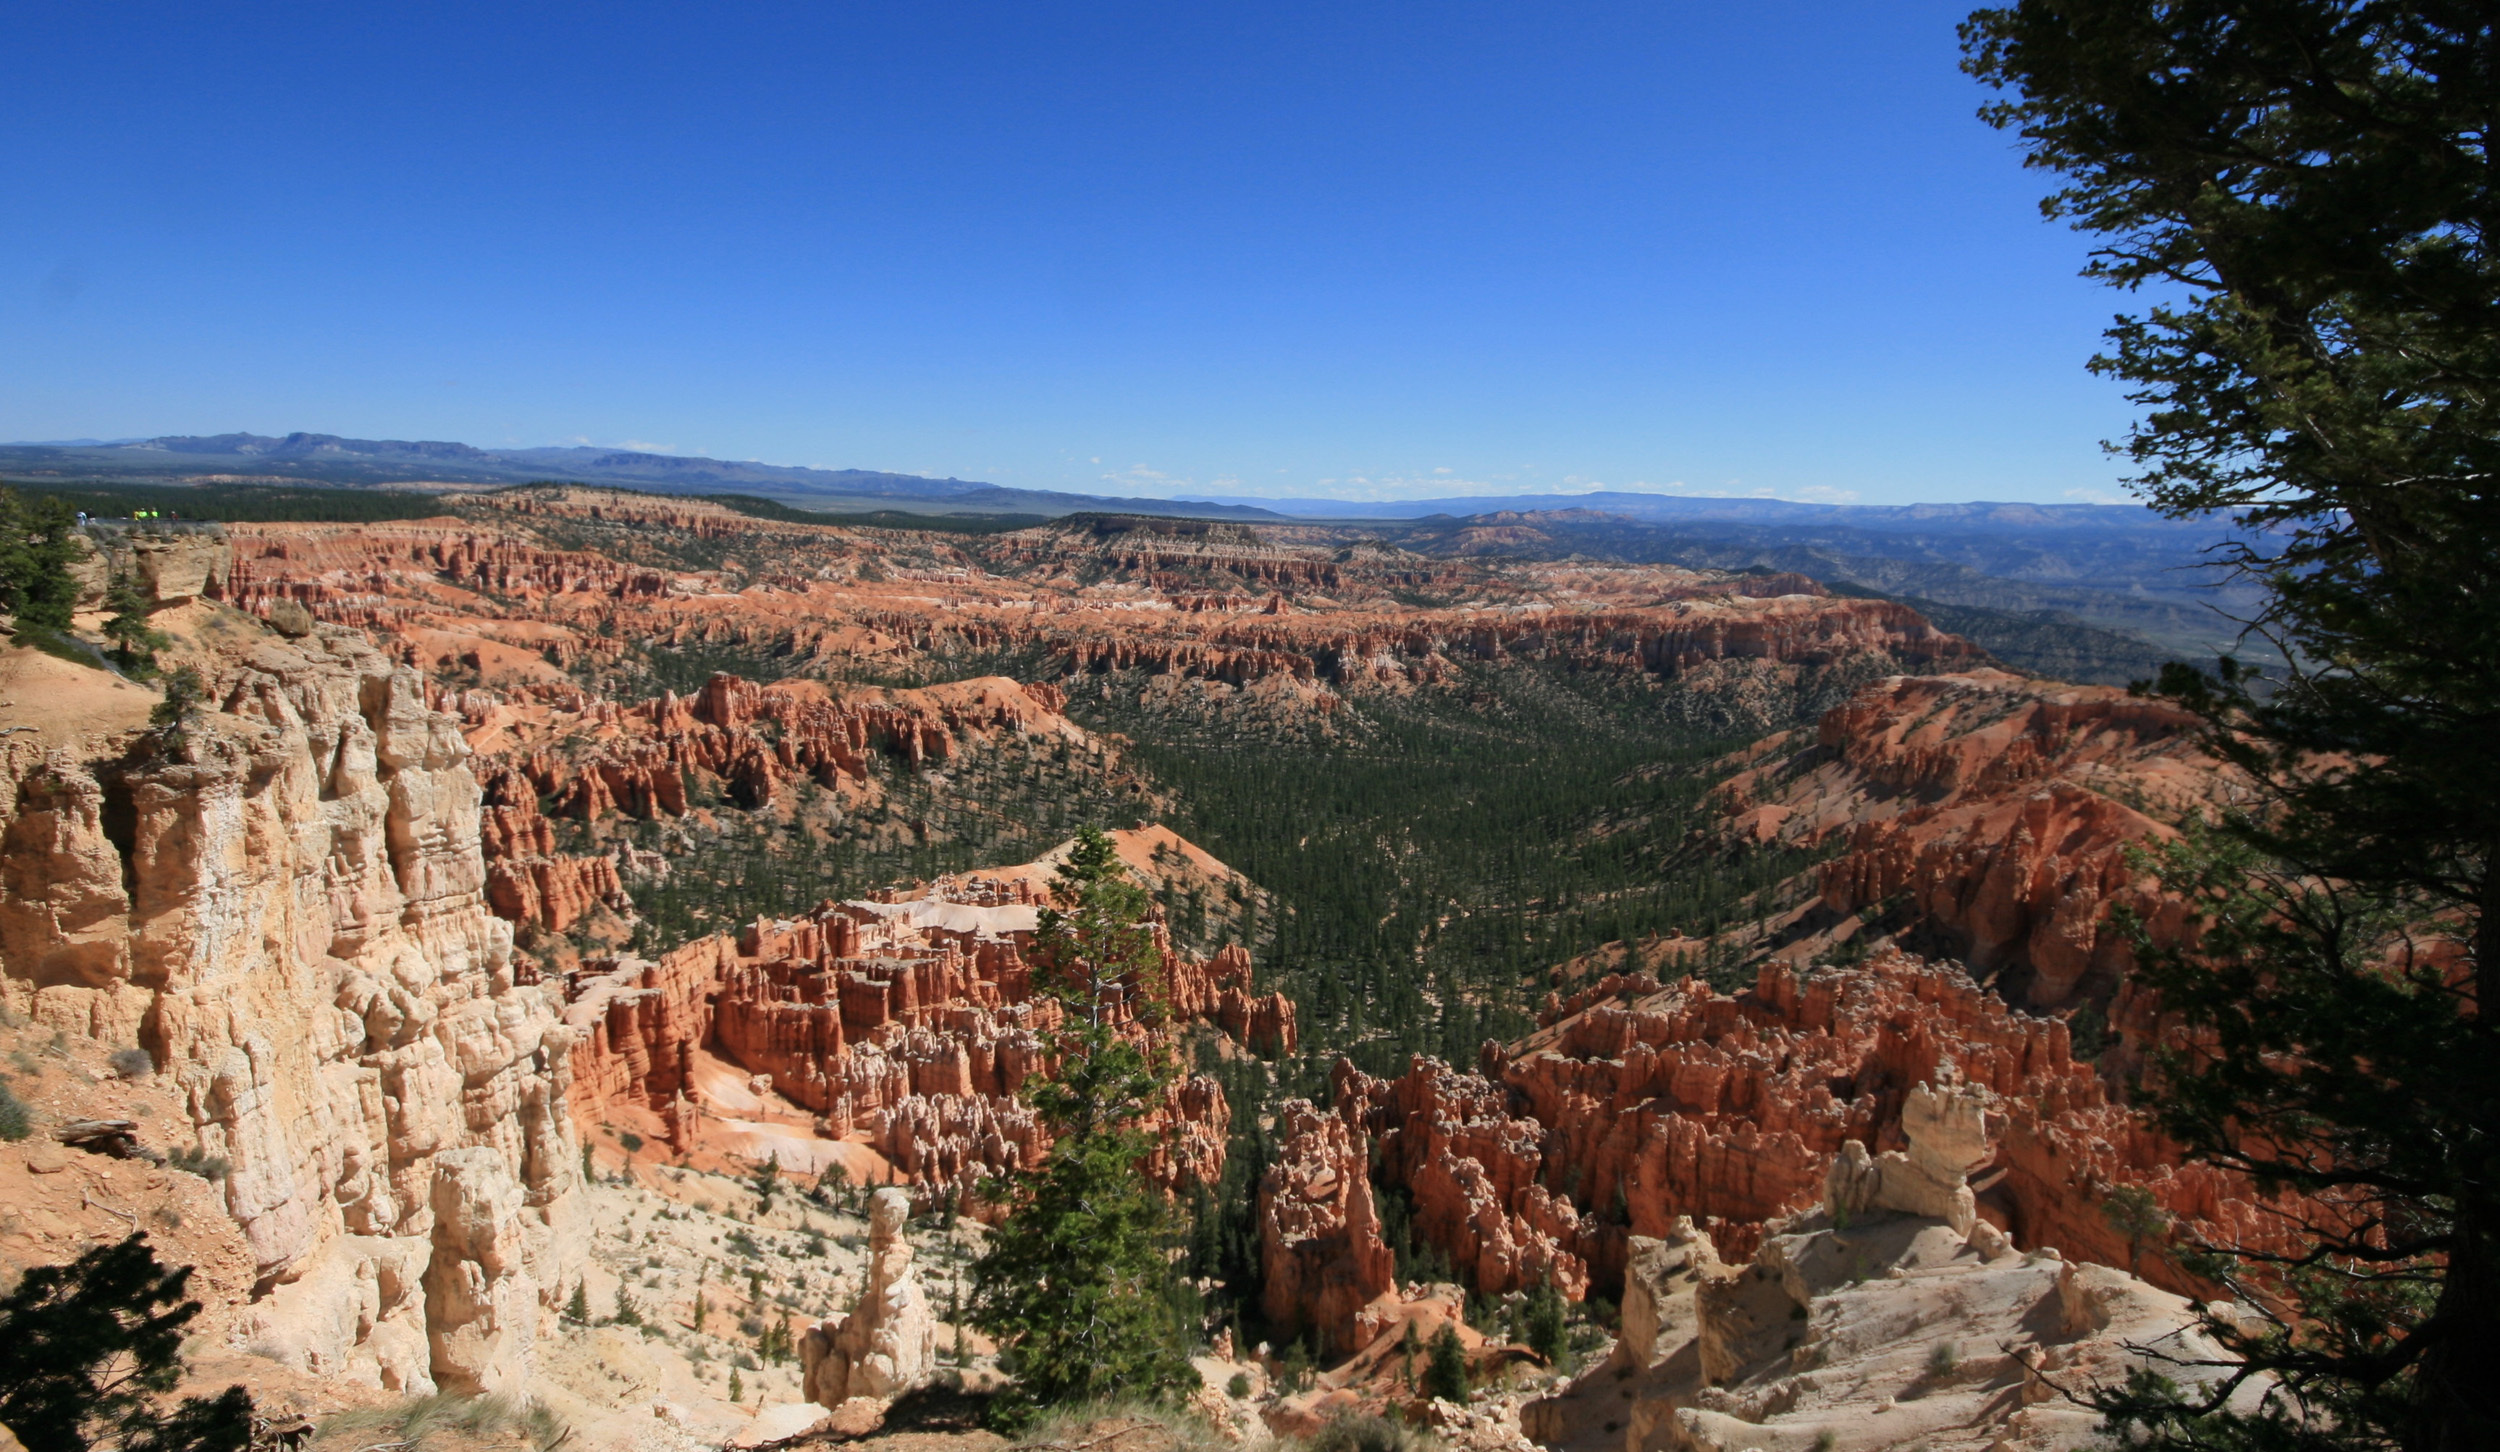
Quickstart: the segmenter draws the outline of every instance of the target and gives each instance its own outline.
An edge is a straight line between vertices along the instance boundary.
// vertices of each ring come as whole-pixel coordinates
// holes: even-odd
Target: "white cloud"
[[[2090,487],[2080,487],[2063,490],[2062,497],[2082,503],[2108,505],[2134,502],[2126,495],[2102,488]]]
[[[665,454],[671,454],[676,452],[675,446],[669,444],[648,442],[627,438],[621,446],[626,449],[638,452]]]

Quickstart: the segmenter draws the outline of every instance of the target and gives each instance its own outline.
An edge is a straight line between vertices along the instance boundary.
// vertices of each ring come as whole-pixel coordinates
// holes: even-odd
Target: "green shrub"
[[[22,1141],[32,1133],[32,1114],[29,1106],[15,1096],[5,1082],[0,1082],[0,1140]]]
[[[1307,1444],[1308,1452],[1421,1452],[1432,1445],[1431,1440],[1402,1424],[1377,1416],[1353,1414],[1337,1417],[1310,1437]]]
[[[373,1441],[424,1444],[430,1433],[476,1441],[521,1433],[537,1452],[548,1452],[569,1440],[570,1433],[562,1421],[543,1406],[526,1404],[506,1396],[464,1398],[445,1393],[411,1400],[392,1407],[345,1412],[324,1420],[317,1429],[326,1446],[334,1437],[353,1445]]]
[[[212,1182],[222,1181],[229,1172],[229,1166],[224,1157],[210,1154],[199,1147],[178,1147],[169,1153],[168,1164],[172,1168],[196,1175]]]
[[[1565,1304],[1559,1292],[1549,1281],[1541,1282],[1527,1298],[1522,1319],[1524,1344],[1549,1366],[1560,1367],[1567,1350],[1567,1316]]]

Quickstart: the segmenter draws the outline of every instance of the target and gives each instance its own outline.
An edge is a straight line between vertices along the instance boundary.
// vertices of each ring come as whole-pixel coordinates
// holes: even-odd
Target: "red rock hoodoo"
[[[1420,1058],[1398,1079],[1375,1079],[1341,1064],[1336,1076],[1337,1115],[1354,1137],[1379,1140],[1381,1175],[1412,1198],[1416,1228],[1488,1293],[1550,1280],[1568,1295],[1619,1288],[1629,1236],[1665,1237],[1687,1215],[1733,1256],[1749,1256],[1769,1222],[1811,1208],[1844,1141],[1899,1150],[1903,1102],[1915,1085],[1960,1082],[1989,1092],[1997,1161],[1973,1174],[1981,1212],[2023,1246],[2056,1246],[2068,1255],[2126,1266],[2131,1248],[2097,1208],[2111,1185],[2140,1184],[2190,1232],[2261,1242],[2268,1228],[2252,1186],[2180,1158],[2121,1105],[2091,1068],[2072,1059],[2065,1024],[2013,1010],[1958,969],[1888,952],[1859,967],[1801,973],[1775,962],[1743,994],[1718,994],[1699,981],[1610,980],[1578,998],[1565,1015],[1506,1052],[1488,1045],[1482,1073],[1466,1073]],[[1269,1183],[1278,1212],[1268,1216],[1268,1275],[1299,1287],[1314,1283],[1310,1246],[1329,1246],[1321,1265],[1371,1265],[1353,1196],[1297,1193],[1350,1169],[1338,1137],[1305,1129],[1291,1137]],[[1342,1345],[1354,1338],[1342,1294],[1316,1296],[1305,1308]],[[2147,1277],[2192,1292],[2201,1289],[2174,1266],[2146,1262]]]
[[[1028,949],[1044,894],[1026,868],[942,881],[919,897],[831,903],[807,917],[706,937],[650,962],[618,959],[575,974],[567,1017],[584,1035],[574,1054],[574,1112],[588,1121],[648,1110],[681,1151],[712,1138],[753,1158],[776,1157],[796,1169],[842,1162],[842,1143],[866,1145],[897,1175],[944,1190],[968,1189],[982,1177],[1036,1164],[1048,1147],[1047,1131],[1017,1094],[1029,1076],[1050,1072],[1045,1038],[1060,1020],[1057,1003],[1034,993]],[[1155,1021],[1205,1021],[1254,1044],[1291,1045],[1293,1009],[1283,995],[1253,996],[1248,955],[1235,947],[1202,962],[1175,953],[1157,926],[1168,992]],[[1167,1087],[1150,1174],[1166,1185],[1210,1184],[1220,1175],[1230,1110],[1214,1080],[1193,1075]],[[736,1133],[776,1111],[762,1102],[716,1103],[697,1064],[717,1057],[804,1114],[780,1136],[744,1144]],[[1123,1013],[1117,1022],[1143,1039],[1168,1032]]]

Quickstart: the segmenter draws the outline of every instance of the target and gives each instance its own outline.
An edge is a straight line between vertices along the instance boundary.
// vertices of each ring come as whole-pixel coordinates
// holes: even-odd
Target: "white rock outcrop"
[[[478,790],[455,719],[428,707],[420,681],[353,633],[327,628],[297,642],[259,633],[196,659],[209,686],[208,706],[181,731],[110,744],[121,758],[0,744],[0,1003],[56,1028],[147,1049],[182,1092],[190,1117],[169,1145],[224,1160],[223,1193],[259,1268],[257,1303],[236,1334],[301,1369],[407,1392],[497,1385],[578,1280],[586,1250],[577,1141],[564,1107],[571,1041],[555,989],[515,978],[509,926],[487,909]]]
[[[1909,1091],[1902,1113],[1902,1129],[1909,1142],[1909,1151],[1870,1156],[1862,1143],[1847,1140],[1826,1174],[1824,1208],[1837,1219],[1883,1211],[1936,1218],[1968,1237],[1977,1225],[1975,1198],[1966,1177],[1993,1157],[1985,1120],[1992,1096],[1981,1086],[1946,1083],[1943,1087],[1918,1084]]]
[[[935,1365],[936,1322],[912,1267],[913,1253],[903,1231],[911,1210],[907,1191],[889,1186],[872,1196],[868,1280],[854,1312],[826,1319],[805,1332],[799,1346],[805,1395],[822,1407],[837,1408],[853,1398],[888,1402],[925,1381]]]
[[[1827,1207],[1771,1229],[1749,1264],[1721,1265],[1708,1238],[1681,1224],[1668,1240],[1633,1239],[1616,1352],[1567,1390],[1522,1408],[1522,1424],[1548,1446],[1620,1444],[1624,1452],[1868,1452],[1915,1446],[1938,1452],[2054,1452],[2107,1442],[2089,1395],[2149,1368],[2183,1381],[2210,1382],[2228,1370],[2228,1357],[2201,1329],[2197,1305],[2114,1268],[2065,1262],[2053,1250],[2022,1254],[1972,1212],[1966,1171],[1989,1160],[1985,1093],[1949,1083],[1913,1089],[1904,1119],[1909,1152],[1845,1156],[1832,1170]],[[2264,1391],[2251,1384],[2239,1396],[2249,1402]]]

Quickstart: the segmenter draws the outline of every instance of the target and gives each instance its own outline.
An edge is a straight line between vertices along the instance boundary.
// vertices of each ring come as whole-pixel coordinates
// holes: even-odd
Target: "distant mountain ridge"
[[[1205,501],[1108,497],[870,470],[830,470],[586,446],[492,450],[452,441],[360,439],[301,431],[285,435],[173,435],[133,441],[0,445],[0,480],[164,484],[261,480],[365,489],[393,486],[492,487],[539,481],[577,482],[672,494],[743,494],[837,515],[879,512],[1043,518],[1096,512],[1286,524],[1297,520],[1360,532],[1424,553],[1513,555],[1799,572],[1831,584],[1913,601],[1963,630],[2021,648],[2076,679],[2121,681],[2146,675],[2163,658],[2207,659],[2230,649],[2268,657],[2261,643],[2236,640],[2249,591],[2212,566],[2206,553],[2226,532],[2211,522],[2169,520],[2139,506],[2002,502],[1859,505],[1610,492],[1359,501],[1228,495]]]
[[[2139,505],[2060,504],[1996,501],[1871,505],[1806,502],[1770,498],[1678,495],[1623,491],[1598,491],[1576,494],[1471,495],[1417,500],[1361,501],[1259,496],[1212,495],[1209,502],[1250,506],[1304,519],[1424,521],[1439,516],[1489,522],[1483,517],[1509,514],[1547,517],[1575,513],[1665,524],[1704,521],[1786,525],[1808,524],[1845,525],[1865,529],[1903,528],[2076,529],[2146,528],[2211,533],[2202,527],[2168,521]]]
[[[1240,505],[1110,497],[1011,488],[982,482],[865,470],[830,470],[583,446],[492,450],[452,441],[365,439],[299,431],[281,437],[239,433],[163,436],[118,444],[0,444],[0,476],[24,479],[92,479],[175,482],[242,476],[365,488],[392,485],[490,485],[553,481],[619,485],[670,493],[748,492],[807,508],[849,513],[905,505],[948,513],[1057,515],[1098,510],[1235,519],[1282,519],[1275,511]]]
[[[860,469],[834,470],[590,446],[487,449],[454,441],[362,439],[305,431],[274,437],[238,432],[209,435],[171,435],[133,441],[0,444],[0,474],[24,478],[176,479],[251,472],[285,479],[359,486],[399,483],[493,484],[551,480],[619,484],[668,492],[745,491],[816,509],[891,507],[896,500],[941,505],[951,512],[1063,513],[1104,510],[1217,518],[1418,521],[1432,518],[1581,511],[1659,525],[1699,521],[1911,530],[2146,530],[2199,533],[2199,527],[2163,520],[2140,506],[1995,502],[1862,505],[1609,491],[1574,494],[1478,495],[1379,501],[1236,495],[1170,500],[1016,488],[983,482]]]

